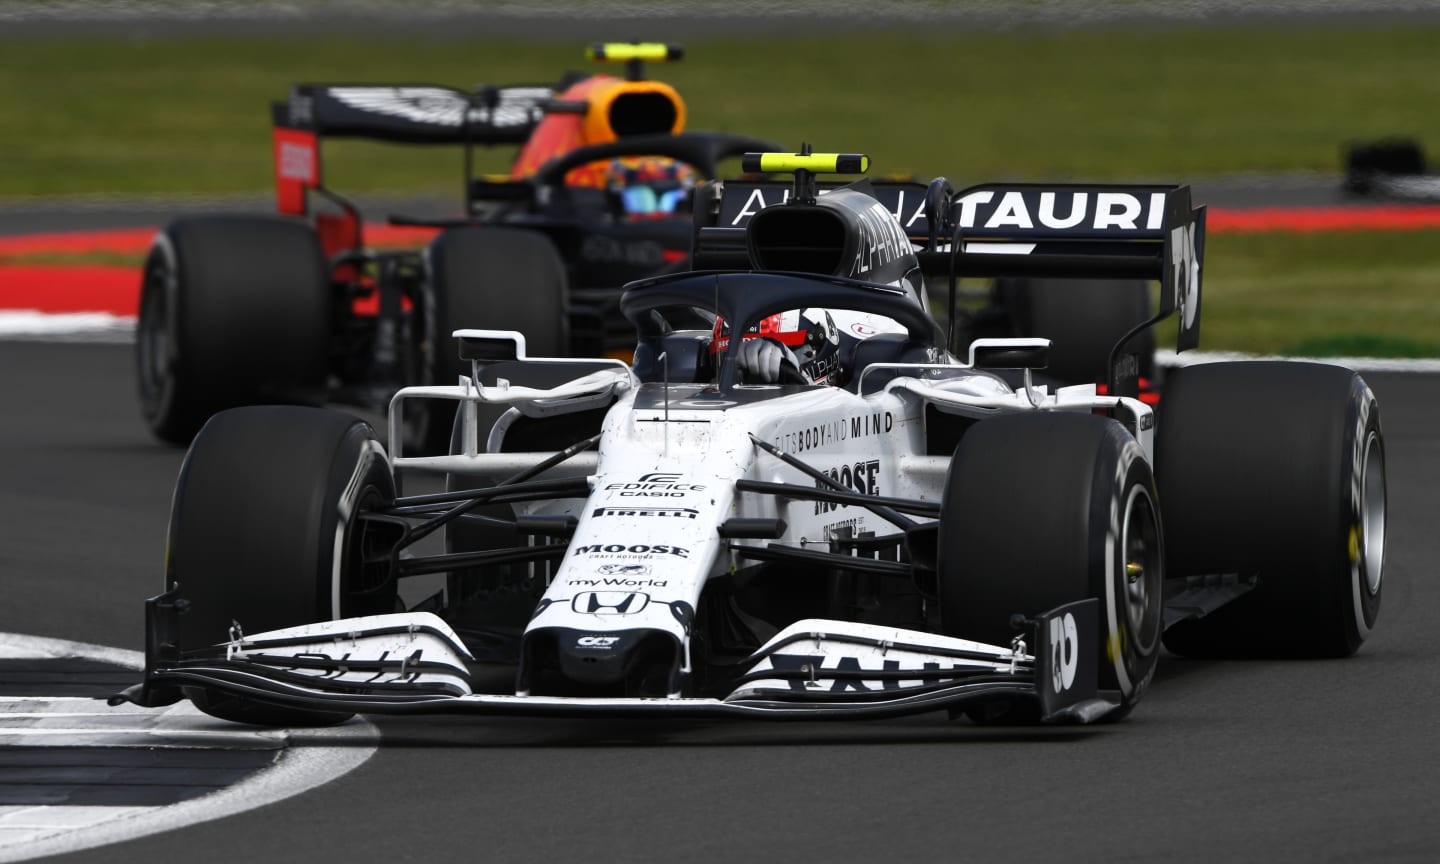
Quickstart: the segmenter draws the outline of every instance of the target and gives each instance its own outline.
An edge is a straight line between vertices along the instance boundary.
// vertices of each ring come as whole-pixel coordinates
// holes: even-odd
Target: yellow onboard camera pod
[[[622,62],[626,64],[626,78],[631,81],[644,81],[644,62],[664,62],[681,59],[683,55],[683,47],[677,44],[655,43],[594,43],[586,49],[586,57],[592,61],[609,62]]]
[[[677,44],[655,43],[594,43],[586,49],[586,56],[588,60],[604,62],[632,62],[637,61],[662,62],[683,59],[683,47]]]
[[[813,173],[862,174],[868,172],[869,160],[868,155],[860,154],[816,153],[806,154],[776,153],[746,153],[742,159],[742,170],[749,172],[761,172],[765,173],[807,171]]]
[[[811,153],[809,144],[802,144],[802,153],[747,153],[742,156],[742,170],[749,172],[793,172],[795,181],[790,203],[801,204],[813,203],[818,195],[815,180],[815,174],[864,174],[869,168],[869,157],[863,154]]]

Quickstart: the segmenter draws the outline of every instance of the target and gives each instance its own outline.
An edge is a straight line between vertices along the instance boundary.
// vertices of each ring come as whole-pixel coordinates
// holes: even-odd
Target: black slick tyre
[[[322,404],[326,394],[333,312],[326,264],[315,232],[306,223],[274,217],[229,216],[192,218],[174,222],[156,236],[144,267],[136,345],[136,374],[142,413],[153,435],[169,443],[187,444],[211,414],[227,408],[260,403]]]
[[[568,280],[562,259],[549,238],[537,232],[503,227],[480,226],[446,230],[425,249],[426,280],[421,373],[424,384],[454,385],[459,375],[469,375],[469,363],[461,363],[453,330],[465,328],[519,331],[525,335],[527,355],[557,357],[569,354]],[[455,416],[454,404],[434,399],[423,408],[416,406],[416,418],[407,432],[407,442],[421,445],[423,455],[446,453]]]
[[[1163,550],[1158,501],[1151,470],[1139,445],[1117,421],[1085,414],[1048,412],[1007,415],[981,421],[968,430],[955,450],[943,498],[938,562],[941,627],[946,634],[1004,646],[1017,634],[1009,622],[1015,613],[1032,616],[1076,600],[1099,598],[1102,638],[1093,647],[1099,657],[1099,687],[1120,701],[1111,718],[1123,717],[1140,701],[1153,676],[1159,656],[1162,619]],[[1003,704],[969,712],[974,719],[1019,719]]]
[[[1065,384],[1090,383],[1108,380],[1107,367],[1111,349],[1129,330],[1153,316],[1149,283],[1142,280],[1110,280],[1011,278],[996,281],[996,299],[1007,312],[1016,336],[1049,338],[1053,342],[1045,375]],[[1130,339],[1127,348],[1140,356],[1139,375],[1153,378],[1155,340],[1153,329],[1148,328]]]
[[[1374,626],[1381,602],[1385,531],[1386,494],[1383,439],[1378,402],[1361,377],[1349,369],[1313,363],[1253,362],[1199,365],[1171,372],[1157,418],[1157,471],[1167,535],[1168,572],[1173,576],[1253,581],[1254,589],[1206,616],[1177,623],[1166,633],[1165,646],[1177,654],[1199,657],[1336,657],[1354,654]]]
[[[166,586],[176,585],[189,608],[179,617],[181,655],[205,652],[230,639],[233,623],[249,634],[336,618],[394,612],[397,594],[393,573],[361,566],[366,538],[355,515],[362,510],[387,505],[395,498],[394,480],[383,451],[368,424],[341,412],[293,406],[264,406],[233,409],[215,415],[198,433],[181,469],[172,506],[166,573]],[[202,711],[223,719],[263,725],[322,725],[344,721],[350,714],[283,707],[196,687],[185,692]]]

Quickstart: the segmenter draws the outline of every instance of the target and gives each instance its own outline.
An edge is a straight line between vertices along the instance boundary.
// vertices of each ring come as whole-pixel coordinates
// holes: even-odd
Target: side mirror
[[[1047,367],[1051,340],[1042,338],[982,338],[970,343],[969,362],[973,368],[990,369],[1022,369],[1039,370]]]
[[[526,345],[524,335],[517,331],[470,329],[455,330],[452,335],[459,341],[459,357],[462,361],[497,362],[523,360],[526,356]]]

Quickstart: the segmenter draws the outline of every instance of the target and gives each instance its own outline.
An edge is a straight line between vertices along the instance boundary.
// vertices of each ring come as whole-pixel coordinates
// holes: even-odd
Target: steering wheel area
[[[812,383],[799,367],[792,362],[789,358],[783,358],[780,364],[779,371],[779,383],[784,384],[794,384],[807,385]]]

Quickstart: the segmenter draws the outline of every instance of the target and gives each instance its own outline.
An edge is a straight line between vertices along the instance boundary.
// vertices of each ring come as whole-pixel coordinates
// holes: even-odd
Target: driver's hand
[[[737,360],[739,367],[748,383],[760,383],[771,384],[780,382],[781,363],[788,363],[798,371],[798,360],[789,347],[769,337],[757,337],[745,340],[740,347]]]

